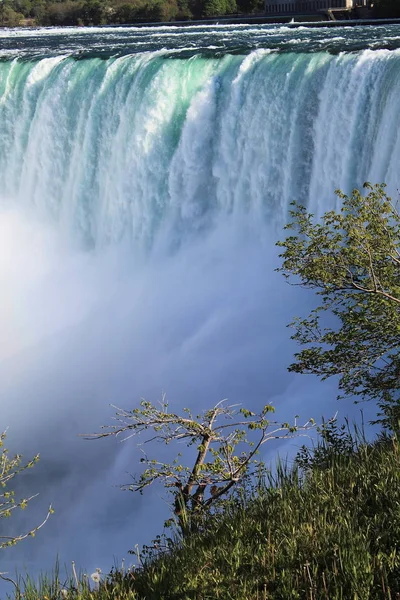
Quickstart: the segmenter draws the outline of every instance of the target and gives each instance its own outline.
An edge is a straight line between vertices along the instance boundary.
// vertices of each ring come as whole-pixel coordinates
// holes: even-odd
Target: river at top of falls
[[[236,24],[232,25],[214,25],[143,27],[127,26],[79,28],[5,29],[0,30],[0,57],[24,56],[29,57],[37,56],[42,57],[64,54],[74,55],[79,58],[97,56],[104,58],[153,51],[160,51],[171,56],[189,57],[193,55],[219,56],[228,53],[246,53],[259,48],[268,48],[273,51],[306,52],[326,51],[336,53],[344,51],[351,52],[366,49],[395,49],[400,47],[400,26],[383,24],[376,25],[327,28],[323,26],[309,28],[305,25],[293,27],[285,25],[261,25]]]
[[[235,25],[229,26],[15,30],[0,30],[0,388],[2,428],[9,425],[10,446],[27,455],[41,452],[42,460],[24,481],[28,490],[41,496],[14,526],[25,530],[38,522],[51,501],[57,511],[37,537],[7,552],[7,569],[47,567],[59,555],[62,563],[72,560],[90,568],[111,566],[113,556],[120,558],[137,543],[147,542],[159,532],[167,512],[159,490],[145,499],[117,490],[137,467],[139,454],[133,443],[85,442],[77,434],[97,430],[112,419],[111,403],[130,409],[142,396],[155,401],[165,389],[172,407],[208,408],[223,398],[256,408],[269,402],[275,403],[279,421],[300,413],[303,418],[357,413],[350,401],[336,403],[336,384],[286,373],[295,349],[286,326],[296,314],[303,315],[313,298],[281,281],[275,241],[282,237],[290,202],[300,200],[318,215],[335,205],[334,188],[350,189],[366,181],[387,182],[391,193],[397,195],[400,154],[400,26],[321,28]],[[278,447],[272,444],[265,457],[272,460]]]

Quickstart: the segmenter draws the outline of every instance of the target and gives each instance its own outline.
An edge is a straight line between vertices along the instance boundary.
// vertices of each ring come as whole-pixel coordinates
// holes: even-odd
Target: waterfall
[[[114,489],[135,467],[137,454],[133,446],[79,440],[76,434],[94,431],[112,419],[111,403],[129,408],[143,396],[155,401],[165,389],[172,405],[207,408],[224,397],[253,407],[271,401],[276,404],[278,417],[330,415],[337,410],[334,381],[322,384],[312,378],[290,375],[285,372],[295,350],[285,325],[313,299],[286,285],[274,270],[280,263],[273,243],[281,237],[291,201],[304,202],[316,215],[335,205],[334,189],[350,190],[367,180],[387,183],[392,194],[397,194],[400,153],[400,50],[383,48],[332,52],[320,48],[297,52],[293,41],[290,52],[277,50],[272,44],[242,52],[186,51],[181,55],[168,47],[133,53],[107,51],[107,55],[47,51],[7,54],[0,61],[0,392],[3,418],[12,447],[25,453],[41,452],[42,460],[28,480],[30,492],[41,491],[40,499],[20,524],[29,524],[52,501],[57,512],[36,539],[8,553],[12,564],[49,564],[59,552],[62,561],[73,559],[89,567],[109,567],[113,556],[123,557],[128,549],[157,535],[162,524],[157,496],[145,501]],[[338,406],[343,415],[354,410],[349,401]],[[41,32],[39,39],[64,34]],[[299,31],[304,46],[309,32]]]
[[[2,195],[21,205],[32,205],[57,224],[63,234],[90,247],[102,247],[128,238],[141,249],[152,247],[159,232],[168,228],[175,242],[239,213],[261,224],[286,220],[288,204],[295,199],[316,208],[338,187],[348,190],[369,178],[385,181],[395,190],[400,152],[397,123],[399,118],[399,52],[385,50],[333,55],[326,53],[277,53],[262,49],[245,56],[227,55],[219,59],[196,56],[183,60],[158,52],[114,58],[81,60],[60,56],[28,61],[13,60],[0,63],[0,120],[2,124],[0,152],[0,187]]]

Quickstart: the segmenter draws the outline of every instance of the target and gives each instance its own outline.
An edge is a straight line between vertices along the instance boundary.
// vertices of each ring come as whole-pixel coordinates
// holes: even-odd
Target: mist
[[[50,567],[58,554],[61,563],[73,561],[85,568],[110,568],[114,556],[121,558],[137,544],[149,542],[160,530],[169,510],[159,491],[143,497],[117,489],[139,465],[134,441],[118,444],[114,439],[86,442],[78,434],[98,431],[102,424],[110,423],[114,412],[110,404],[128,408],[136,406],[141,397],[156,401],[165,390],[172,409],[188,406],[196,410],[208,408],[223,398],[257,408],[270,401],[276,405],[278,421],[300,414],[303,419],[337,411],[334,385],[324,386],[324,400],[314,394],[310,378],[298,378],[286,372],[294,349],[285,326],[298,310],[298,295],[273,269],[280,263],[271,241],[277,232],[270,232],[264,238],[241,223],[228,222],[173,255],[152,256],[137,261],[126,245],[91,253],[73,251],[58,237],[53,229],[19,210],[0,213],[1,246],[0,281],[8,293],[1,296],[0,325],[4,341],[1,346],[0,383],[3,421],[9,428],[9,446],[28,457],[40,451],[42,461],[25,477],[26,489],[40,495],[12,526],[30,528],[44,515],[50,502],[57,511],[37,536],[7,553],[8,562],[32,569]],[[285,443],[279,450],[286,454]]]

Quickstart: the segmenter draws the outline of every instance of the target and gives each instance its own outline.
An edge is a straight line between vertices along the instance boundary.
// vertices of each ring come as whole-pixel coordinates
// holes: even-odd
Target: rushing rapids
[[[126,444],[123,452],[114,444],[90,443],[77,439],[76,434],[97,429],[111,418],[110,402],[127,407],[143,395],[154,399],[166,388],[172,404],[206,407],[224,397],[250,405],[273,400],[280,416],[330,414],[336,410],[334,382],[323,386],[310,378],[296,378],[285,373],[293,351],[285,325],[308,299],[283,284],[274,269],[279,263],[274,248],[293,200],[303,201],[317,214],[333,205],[335,187],[348,191],[366,180],[387,183],[392,194],[397,194],[400,153],[400,26],[319,29],[227,25],[223,27],[0,31],[0,387],[2,426],[10,425],[9,436],[17,450],[42,454],[42,463],[29,481],[30,491],[41,491],[36,517],[51,500],[58,511],[35,541],[9,553],[10,562],[24,563],[74,559],[88,566],[108,566],[114,555],[121,556],[137,542],[145,542],[158,532],[163,522],[148,511],[157,511],[159,500],[153,496],[148,504],[112,488],[135,468],[135,451]],[[20,526],[28,526],[31,511]],[[353,408],[341,405],[342,415]]]

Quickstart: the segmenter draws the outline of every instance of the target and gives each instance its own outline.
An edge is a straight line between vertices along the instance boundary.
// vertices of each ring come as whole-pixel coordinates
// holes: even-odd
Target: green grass
[[[361,440],[341,439],[337,434],[332,443],[320,446],[311,454],[303,453],[297,466],[278,465],[277,472],[261,485],[251,487],[227,501],[222,512],[209,516],[202,526],[202,531],[183,540],[176,538],[169,552],[156,552],[144,558],[141,567],[127,573],[116,568],[97,588],[82,578],[79,584],[72,578],[66,586],[57,575],[50,580],[44,578],[36,586],[29,579],[20,590],[26,600],[62,598],[60,588],[68,589],[68,598],[83,599],[182,600],[186,599],[285,600],[293,599],[316,600],[400,600],[400,442],[396,439],[367,444]]]
[[[8,595],[8,599],[23,600],[64,600],[68,599],[79,600],[98,600],[102,599],[113,600],[118,599],[135,600],[139,598],[137,594],[132,588],[130,579],[132,571],[123,567],[114,568],[111,575],[104,577],[100,576],[100,582],[94,582],[90,575],[76,571],[74,563],[70,569],[65,569],[66,575],[62,575],[57,562],[51,575],[42,574],[36,579],[26,576],[19,576],[14,580],[8,579],[15,592]]]

